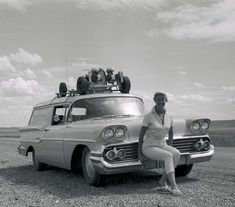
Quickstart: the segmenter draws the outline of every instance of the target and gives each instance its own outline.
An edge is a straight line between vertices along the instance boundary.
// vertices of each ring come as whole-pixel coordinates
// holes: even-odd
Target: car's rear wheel
[[[89,148],[85,147],[82,154],[82,169],[84,177],[87,183],[92,186],[99,186],[104,184],[105,182],[105,175],[103,175],[97,172],[94,167],[92,161],[90,159],[90,152]]]
[[[175,175],[178,176],[187,176],[191,171],[193,167],[193,164],[189,165],[185,165],[177,166],[175,170]]]
[[[47,165],[43,163],[39,162],[38,158],[37,157],[34,149],[32,149],[32,159],[34,168],[38,171],[42,171],[46,169]]]

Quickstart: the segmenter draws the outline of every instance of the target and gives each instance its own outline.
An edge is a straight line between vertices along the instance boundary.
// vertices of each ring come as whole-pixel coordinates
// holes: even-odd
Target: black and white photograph
[[[0,207],[71,207],[153,207],[235,207],[235,0],[43,0],[0,0]]]

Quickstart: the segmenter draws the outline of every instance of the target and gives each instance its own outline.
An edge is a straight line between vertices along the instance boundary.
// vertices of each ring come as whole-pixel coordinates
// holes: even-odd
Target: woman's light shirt
[[[156,112],[154,106],[150,113],[146,114],[143,120],[142,126],[147,127],[148,127],[148,129],[146,135],[144,139],[144,145],[152,146],[156,146],[160,147],[166,143],[165,137],[167,136],[170,128],[173,124],[173,120],[171,116],[169,116],[166,112],[164,117],[164,121],[162,124],[162,121],[158,114]]]

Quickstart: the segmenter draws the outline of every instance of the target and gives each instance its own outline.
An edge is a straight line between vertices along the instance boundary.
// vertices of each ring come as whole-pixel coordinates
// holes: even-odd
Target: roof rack
[[[69,96],[69,97],[79,95],[79,94],[76,90],[72,89],[72,90],[67,91],[69,92],[63,93],[58,92],[60,93],[56,93],[56,97],[54,98],[59,98]]]

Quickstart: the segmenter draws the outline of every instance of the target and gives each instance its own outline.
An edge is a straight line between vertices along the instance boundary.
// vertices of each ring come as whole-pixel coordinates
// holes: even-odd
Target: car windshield
[[[96,98],[84,99],[76,101],[72,106],[69,113],[68,120],[69,121],[75,121],[87,119],[104,118],[116,117],[129,116],[140,116],[144,114],[144,107],[143,103],[139,98],[131,97],[98,97],[100,98]]]

